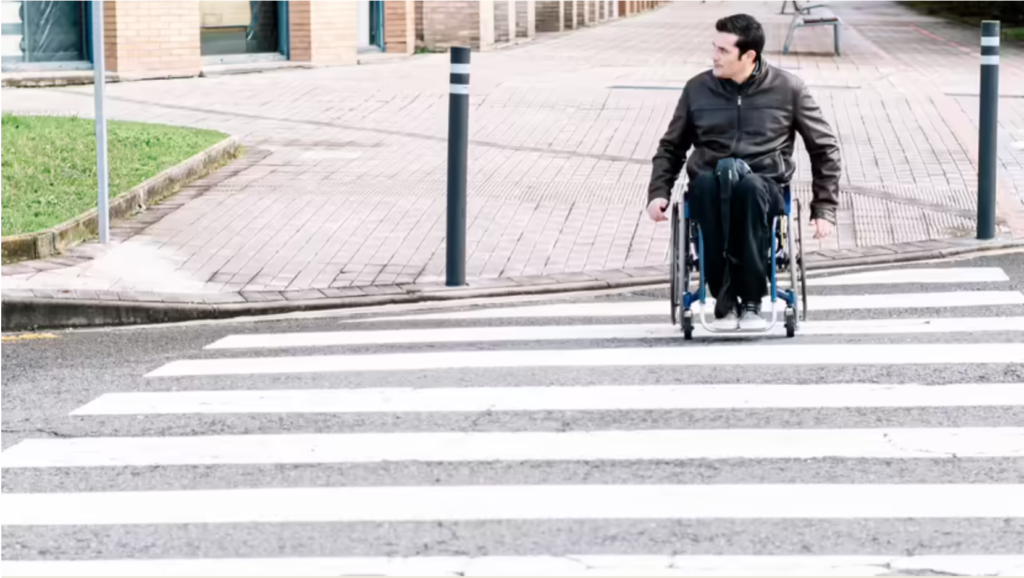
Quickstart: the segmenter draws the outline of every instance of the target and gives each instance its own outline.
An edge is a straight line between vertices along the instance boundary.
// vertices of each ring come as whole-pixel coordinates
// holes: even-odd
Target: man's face
[[[735,34],[716,32],[713,42],[713,74],[719,78],[736,78],[740,76],[749,68],[754,56],[752,51],[745,54],[740,58],[738,49],[736,45],[738,38]]]

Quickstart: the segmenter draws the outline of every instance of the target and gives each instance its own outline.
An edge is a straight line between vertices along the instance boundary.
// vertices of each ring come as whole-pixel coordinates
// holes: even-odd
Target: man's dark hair
[[[747,52],[752,50],[757,54],[757,59],[761,58],[766,41],[764,31],[760,23],[752,16],[745,14],[737,14],[719,19],[716,23],[717,32],[734,34],[738,37],[736,44],[739,51],[738,56],[742,57]]]

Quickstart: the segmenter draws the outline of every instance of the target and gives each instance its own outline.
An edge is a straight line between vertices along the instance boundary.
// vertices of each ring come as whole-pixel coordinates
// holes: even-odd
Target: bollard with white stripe
[[[446,286],[465,286],[465,265],[468,131],[469,95],[470,47],[452,47],[450,51],[451,57],[448,141],[447,216],[446,257]]]
[[[995,238],[997,163],[997,147],[998,115],[1000,22],[996,21],[983,21],[981,39],[980,106],[978,175],[977,238],[983,240]]]

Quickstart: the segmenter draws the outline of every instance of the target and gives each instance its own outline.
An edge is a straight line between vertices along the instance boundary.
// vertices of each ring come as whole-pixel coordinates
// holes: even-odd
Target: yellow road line
[[[0,341],[5,342],[48,339],[59,339],[58,335],[50,333],[31,333],[29,334],[23,334],[0,337]]]

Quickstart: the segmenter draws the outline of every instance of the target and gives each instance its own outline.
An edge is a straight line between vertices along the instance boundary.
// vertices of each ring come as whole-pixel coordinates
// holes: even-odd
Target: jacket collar
[[[721,86],[731,93],[745,93],[762,82],[768,74],[769,66],[760,55],[755,65],[754,70],[749,78],[741,84],[729,79],[719,79]]]
[[[764,64],[763,57],[759,55],[758,59],[755,65],[755,68],[751,76],[751,79],[757,78],[763,70]]]

